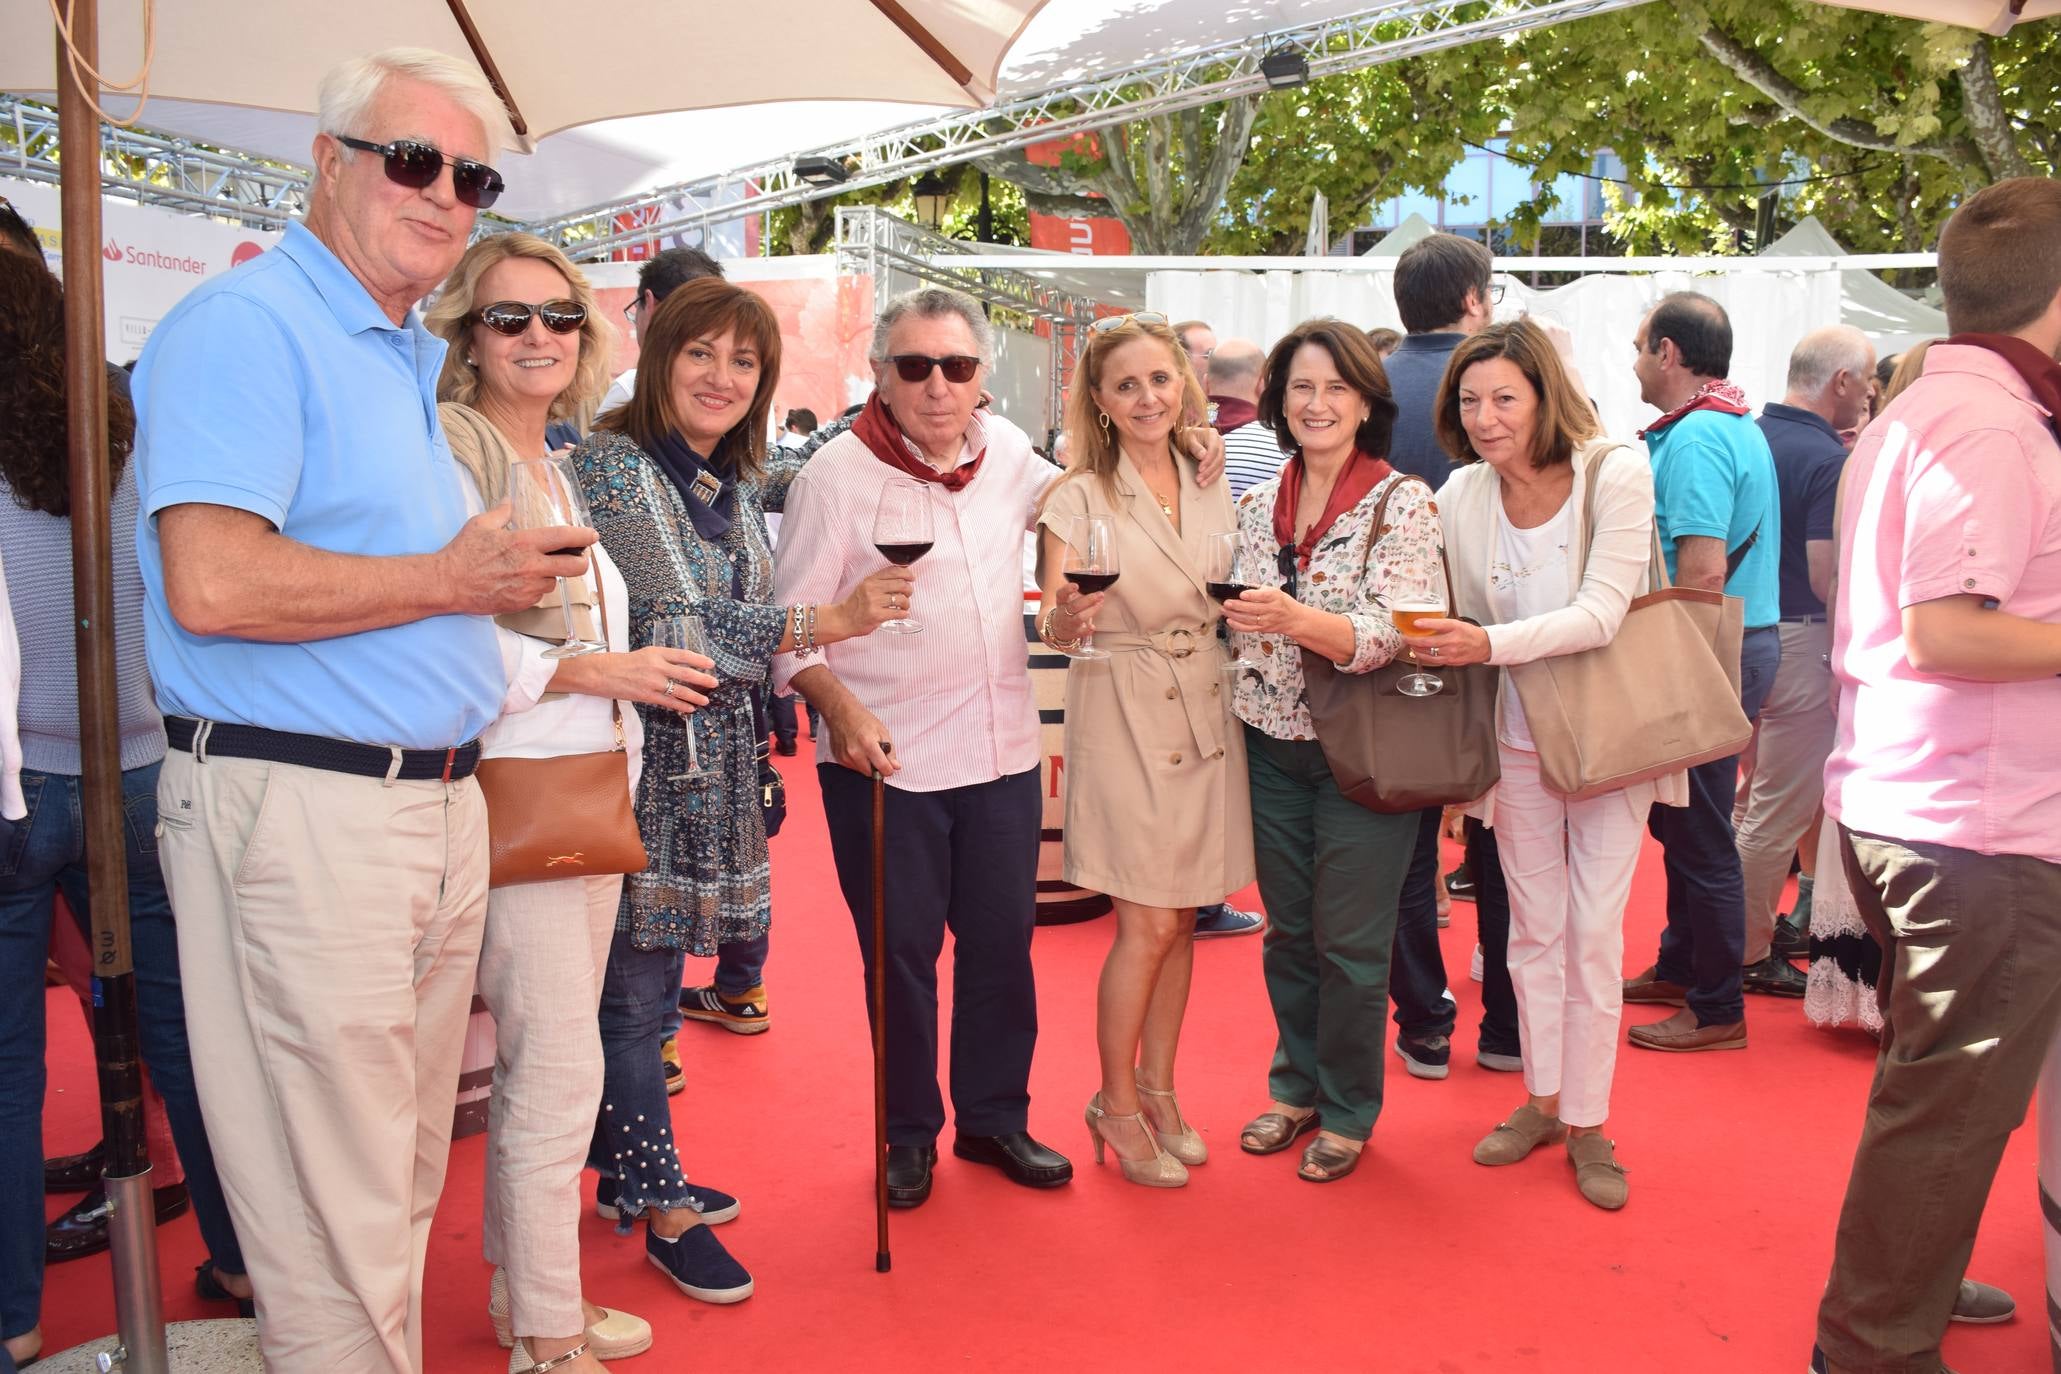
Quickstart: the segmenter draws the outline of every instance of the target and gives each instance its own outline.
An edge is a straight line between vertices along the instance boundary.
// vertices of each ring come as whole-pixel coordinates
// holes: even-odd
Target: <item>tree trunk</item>
[[[1963,110],[1971,136],[1981,153],[1992,180],[2035,175],[2031,166],[2018,148],[2008,112],[2004,108],[1991,59],[1989,39],[1985,36],[1977,40],[1960,75]]]

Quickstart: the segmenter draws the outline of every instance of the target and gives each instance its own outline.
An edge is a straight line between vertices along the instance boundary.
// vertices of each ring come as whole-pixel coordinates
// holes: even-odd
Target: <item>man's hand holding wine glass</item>
[[[871,633],[875,628],[902,617],[909,611],[916,581],[915,575],[909,567],[890,565],[868,576],[842,601],[821,608],[819,615],[833,618],[834,638],[857,638]]]
[[[535,606],[559,578],[583,577],[589,564],[584,549],[599,540],[592,528],[565,526],[510,530],[511,504],[505,500],[467,522],[439,553],[452,613],[482,615],[511,613]],[[572,549],[570,554],[554,551]]]

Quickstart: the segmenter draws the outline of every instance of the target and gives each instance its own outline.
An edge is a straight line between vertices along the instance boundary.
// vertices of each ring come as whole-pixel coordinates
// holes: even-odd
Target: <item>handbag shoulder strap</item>
[[[601,628],[601,641],[606,647],[609,642],[607,606],[607,591],[598,562],[598,553],[600,546],[598,542],[591,547],[597,552],[590,555],[589,575],[593,577],[596,604]],[[626,742],[620,698],[610,695],[614,733],[614,751],[626,752]]]
[[[1613,453],[1629,447],[1620,442],[1599,448],[1583,465],[1584,490],[1583,511],[1584,540],[1577,583],[1584,579],[1595,536],[1595,508],[1598,480],[1604,461]],[[1671,585],[1667,572],[1664,548],[1661,542],[1656,520],[1653,525],[1652,545],[1649,554],[1647,592],[1665,589]]]
[[[1364,584],[1374,549],[1381,536],[1389,500],[1405,482],[1415,482],[1436,495],[1427,480],[1415,474],[1398,472],[1389,482],[1376,506],[1371,523],[1372,531],[1363,561],[1361,580]],[[1446,607],[1448,615],[1455,614],[1455,593],[1449,561],[1446,557],[1441,534],[1440,547],[1441,566],[1447,591]]]

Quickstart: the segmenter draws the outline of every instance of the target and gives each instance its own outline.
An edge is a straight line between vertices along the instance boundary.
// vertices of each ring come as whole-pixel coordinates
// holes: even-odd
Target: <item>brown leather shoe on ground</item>
[[[1524,1159],[1541,1143],[1557,1142],[1565,1136],[1566,1129],[1557,1117],[1549,1117],[1527,1102],[1475,1146],[1472,1157],[1477,1164],[1495,1166],[1514,1164]]]
[[[1599,1134],[1569,1135],[1566,1145],[1568,1159],[1574,1169],[1577,1186],[1583,1197],[1594,1205],[1607,1210],[1620,1210],[1629,1198],[1626,1172],[1614,1159],[1614,1142]]]
[[[1685,1008],[1662,1021],[1632,1028],[1629,1033],[1630,1043],[1637,1047],[1667,1052],[1744,1049],[1748,1045],[1745,1021],[1699,1027],[1694,1012]]]
[[[1685,1006],[1686,990],[1678,985],[1657,978],[1657,967],[1651,967],[1624,983],[1622,1000],[1627,1003]]]

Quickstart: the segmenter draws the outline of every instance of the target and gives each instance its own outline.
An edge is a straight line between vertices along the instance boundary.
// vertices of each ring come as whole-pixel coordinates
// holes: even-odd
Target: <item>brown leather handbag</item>
[[[1317,737],[1337,787],[1348,799],[1372,811],[1391,815],[1472,801],[1489,791],[1501,777],[1495,718],[1499,668],[1486,664],[1458,667],[1397,660],[1365,675],[1345,672],[1321,655],[1303,648],[1301,656],[1307,698]],[[1400,678],[1421,668],[1434,670],[1444,689],[1428,697],[1407,696],[1396,688]],[[1382,529],[1387,501],[1402,482],[1423,480],[1405,476],[1386,491],[1374,514],[1373,529]],[[1446,571],[1449,611],[1453,605],[1451,574]],[[1368,546],[1369,562],[1378,536]]]
[[[621,701],[612,701],[615,737],[612,750],[536,759],[506,758],[482,759],[475,772],[488,810],[491,887],[577,877],[638,873],[648,867],[631,796]],[[606,643],[605,592],[598,597]]]

